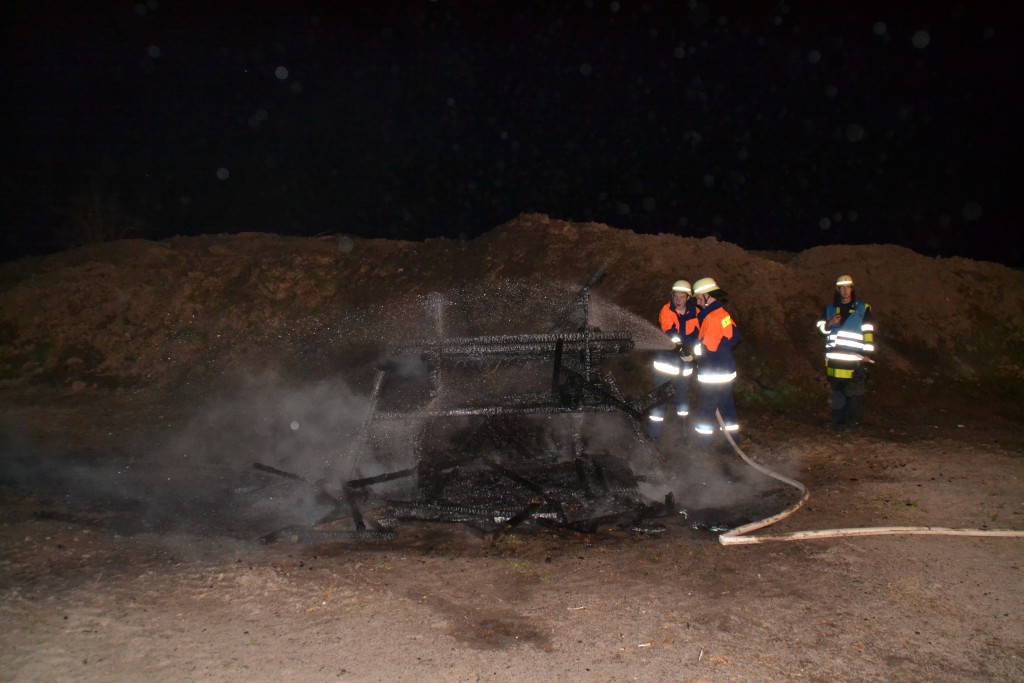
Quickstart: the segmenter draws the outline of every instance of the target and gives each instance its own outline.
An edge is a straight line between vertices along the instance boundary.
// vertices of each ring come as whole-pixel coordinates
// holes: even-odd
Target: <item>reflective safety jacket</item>
[[[697,378],[699,383],[724,383],[733,381],[736,377],[736,364],[732,352],[733,347],[740,342],[740,332],[729,314],[722,306],[720,302],[715,301],[698,313],[699,335],[699,342],[695,349],[698,365]]]
[[[692,350],[698,339],[698,326],[697,317],[699,309],[692,299],[688,299],[683,311],[677,309],[671,300],[663,306],[659,315],[659,323],[661,328],[673,343],[681,347],[682,353],[675,351],[665,351],[657,353],[654,360],[655,372],[667,376],[689,376],[693,373]]]
[[[850,379],[862,360],[870,357],[874,350],[874,326],[872,321],[870,304],[853,299],[850,303],[837,306],[833,304],[826,307],[823,319],[818,321],[817,326],[820,332],[826,336],[825,349],[825,362],[827,376],[839,379]],[[841,314],[841,323],[827,330],[825,323],[837,314]]]

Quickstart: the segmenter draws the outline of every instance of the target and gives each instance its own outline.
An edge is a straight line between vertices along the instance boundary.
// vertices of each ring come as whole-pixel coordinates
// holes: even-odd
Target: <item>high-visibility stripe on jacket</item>
[[[699,342],[694,352],[698,357],[698,381],[702,383],[721,383],[730,382],[736,378],[736,364],[731,350],[740,340],[740,332],[729,314],[722,306],[720,302],[716,301],[698,313],[699,333]]]
[[[681,345],[684,350],[691,350],[698,339],[698,325],[697,320],[698,308],[692,300],[688,300],[686,305],[682,311],[677,310],[674,303],[670,301],[663,306],[659,315],[659,325],[673,343]],[[692,362],[680,358],[679,354],[674,351],[664,351],[655,355],[653,364],[656,373],[668,376],[690,376],[693,371]]]
[[[842,379],[850,379],[864,357],[870,357],[874,350],[874,325],[872,321],[870,304],[853,299],[850,303],[837,306],[833,304],[826,307],[823,320],[818,321],[817,326],[820,332],[826,335],[825,346],[825,362],[827,376]],[[841,317],[841,323],[828,330],[825,329],[826,322],[838,313]]]

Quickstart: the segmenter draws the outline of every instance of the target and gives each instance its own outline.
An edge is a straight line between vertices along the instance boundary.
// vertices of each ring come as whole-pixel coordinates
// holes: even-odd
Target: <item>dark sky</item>
[[[251,230],[303,235],[334,233],[400,238],[476,236],[525,211],[655,233],[718,237],[754,249],[797,250],[828,243],[897,243],[930,255],[960,255],[1022,266],[1018,232],[1021,167],[1021,28],[1011,2],[646,2],[620,1],[538,2],[348,2],[206,3],[147,0],[135,3],[8,3],[2,30],[2,212],[4,260],[82,240],[94,209],[106,217],[98,237],[123,229],[148,238]]]

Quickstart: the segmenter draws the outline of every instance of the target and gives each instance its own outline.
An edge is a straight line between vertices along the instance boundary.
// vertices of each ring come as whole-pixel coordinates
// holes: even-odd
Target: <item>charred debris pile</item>
[[[514,335],[447,336],[446,303],[440,295],[428,299],[436,335],[396,345],[376,370],[368,413],[356,438],[343,454],[348,476],[333,485],[256,462],[255,469],[263,478],[306,488],[325,513],[309,523],[268,532],[265,540],[289,539],[315,543],[350,540],[386,540],[394,538],[400,526],[420,522],[455,522],[491,538],[526,524],[590,534],[606,526],[653,534],[665,528],[657,520],[678,512],[671,492],[659,501],[644,496],[630,462],[662,457],[644,434],[643,421],[649,406],[672,396],[670,383],[641,398],[629,398],[621,392],[612,373],[601,368],[605,360],[634,350],[630,332],[602,330],[590,324],[591,290],[604,276],[603,267],[547,321],[529,320],[536,331]]]

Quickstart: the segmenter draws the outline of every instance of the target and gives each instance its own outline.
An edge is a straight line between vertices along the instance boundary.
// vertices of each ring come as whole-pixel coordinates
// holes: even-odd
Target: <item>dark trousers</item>
[[[673,400],[676,414],[684,418],[689,412],[689,389],[691,376],[668,376],[656,372],[654,380],[654,388],[658,389],[665,381],[672,381],[674,392]],[[648,435],[652,437],[659,436],[666,412],[667,406],[665,402],[652,407],[649,412]]]
[[[694,420],[694,426],[698,433],[706,435],[719,429],[718,421],[715,414],[717,410],[726,426],[736,439],[737,434],[734,427],[738,427],[738,416],[735,405],[733,391],[733,381],[725,383],[700,383],[698,400]]]
[[[848,425],[853,426],[858,426],[862,420],[863,412],[863,397],[866,389],[867,373],[866,368],[857,368],[850,379],[829,378],[832,389],[831,400],[832,423],[836,426]]]

